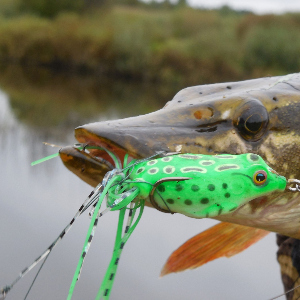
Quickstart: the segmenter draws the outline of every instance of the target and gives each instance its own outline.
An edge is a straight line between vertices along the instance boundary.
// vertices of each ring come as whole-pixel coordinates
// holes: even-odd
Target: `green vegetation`
[[[3,0],[0,9],[2,13],[0,20],[0,60],[26,65],[39,65],[79,72],[87,72],[154,82],[173,83],[180,87],[190,85],[231,80],[239,80],[247,78],[296,72],[300,70],[300,14],[271,15],[259,16],[245,12],[237,12],[227,7],[216,10],[207,10],[193,9],[187,6],[185,1],[179,1],[176,5],[167,0],[161,3],[153,2],[147,4],[132,0],[115,1],[114,6],[110,1],[82,0],[44,1],[38,0]]]
[[[31,12],[44,17],[53,17],[63,11],[72,11],[79,12],[84,9],[85,4],[83,0],[50,0],[52,1],[44,0],[22,0],[19,5],[20,9],[25,10],[23,11]]]

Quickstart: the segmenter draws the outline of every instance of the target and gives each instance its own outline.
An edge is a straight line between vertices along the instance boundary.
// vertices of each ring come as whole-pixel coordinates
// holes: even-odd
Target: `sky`
[[[238,0],[187,0],[192,6],[210,8],[214,8],[219,7],[224,5],[228,5],[233,8],[239,10],[249,10],[259,14],[273,13],[278,14],[286,12],[300,12],[300,1],[296,0],[284,0],[286,1],[278,0],[242,0],[244,1]]]

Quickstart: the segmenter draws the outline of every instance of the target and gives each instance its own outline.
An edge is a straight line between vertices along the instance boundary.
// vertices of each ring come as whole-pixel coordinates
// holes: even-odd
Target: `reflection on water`
[[[0,88],[10,95],[10,99],[11,107],[15,115],[22,123],[30,126],[37,130],[41,130],[53,135],[53,131],[72,131],[76,126],[81,125],[87,122],[127,117],[138,114],[144,114],[161,108],[167,101],[171,99],[178,90],[176,87],[155,86],[133,82],[118,81],[101,77],[71,75],[63,73],[52,72],[48,70],[35,68],[23,69],[17,66],[5,67],[2,68],[0,75]]]
[[[91,77],[69,77],[65,74],[56,74],[38,70],[20,70],[11,67],[0,73],[0,142],[1,146],[0,155],[1,176],[0,191],[0,287],[13,281],[21,270],[31,263],[56,237],[72,217],[91,189],[67,170],[57,158],[34,167],[30,167],[30,162],[55,152],[57,150],[42,145],[43,141],[66,145],[74,142],[72,137],[74,127],[90,121],[117,118],[146,113],[159,108],[176,93],[164,87],[140,86],[136,83],[113,82]],[[267,299],[281,292],[280,271],[275,259],[275,246],[274,235],[271,235],[244,253],[228,260],[222,259],[204,266],[199,269],[165,277],[158,280],[160,270],[169,254],[183,242],[216,222],[211,220],[197,220],[178,215],[169,215],[147,208],[139,225],[127,244],[122,256],[111,299]],[[90,219],[85,214],[76,223],[73,228],[50,256],[28,299],[65,299],[81,252]],[[110,212],[101,221],[75,291],[74,299],[94,299],[110,258],[116,229],[118,212]],[[34,275],[34,271],[29,274],[8,294],[7,299],[23,299]]]

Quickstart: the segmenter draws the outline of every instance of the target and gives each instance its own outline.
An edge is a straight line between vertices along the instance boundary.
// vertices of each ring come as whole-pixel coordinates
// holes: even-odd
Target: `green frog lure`
[[[180,213],[192,218],[201,218],[214,217],[233,212],[246,203],[254,199],[271,193],[275,191],[285,191],[289,182],[297,185],[288,189],[292,191],[299,191],[298,180],[294,179],[287,181],[285,177],[281,176],[268,166],[260,156],[251,153],[238,155],[223,154],[219,155],[212,155],[169,153],[161,152],[149,158],[127,162],[129,155],[125,156],[123,167],[117,157],[111,152],[107,151],[114,161],[116,168],[106,174],[102,182],[90,194],[81,206],[71,221],[49,247],[28,267],[23,270],[12,284],[0,290],[3,299],[12,287],[42,260],[46,260],[51,251],[70,229],[75,221],[87,208],[91,206],[91,221],[81,255],[71,284],[67,300],[71,300],[76,283],[79,278],[83,263],[90,246],[100,217],[109,211],[119,210],[119,218],[113,254],[100,288],[95,299],[109,299],[121,253],[125,244],[137,225],[142,215],[145,203],[147,202],[160,211],[168,213]],[[103,201],[106,201],[106,209],[100,212],[100,207]],[[124,224],[125,215],[128,210],[127,224]],[[78,149],[92,148],[80,145]],[[33,284],[43,264],[42,264],[30,288]],[[46,159],[41,159],[38,163]]]

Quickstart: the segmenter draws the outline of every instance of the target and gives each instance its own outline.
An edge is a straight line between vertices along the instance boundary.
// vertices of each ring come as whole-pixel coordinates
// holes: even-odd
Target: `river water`
[[[44,251],[68,223],[92,189],[65,168],[58,157],[31,168],[30,162],[56,152],[57,148],[46,146],[41,142],[48,142],[62,146],[74,144],[73,131],[75,127],[92,121],[122,118],[147,113],[158,109],[175,94],[179,87],[152,86],[135,83],[106,80],[89,76],[80,77],[52,73],[45,70],[21,69],[14,67],[7,67],[2,69],[0,76],[0,171],[0,287],[11,283],[19,273]],[[242,253],[230,259],[223,258],[194,270],[159,278],[160,271],[168,256],[187,239],[213,225],[216,221],[207,219],[197,220],[178,215],[169,215],[146,207],[142,218],[135,231],[124,248],[113,290],[110,299],[180,299],[223,300],[244,299],[268,299],[283,292],[279,267],[276,260],[275,234],[271,234],[258,243]],[[90,219],[84,214],[77,221],[70,232],[52,252],[27,299],[65,299],[80,255]],[[94,299],[110,259],[116,230],[118,213],[112,211],[101,219],[72,299]],[[23,299],[37,270],[33,270],[12,289],[6,299]]]

